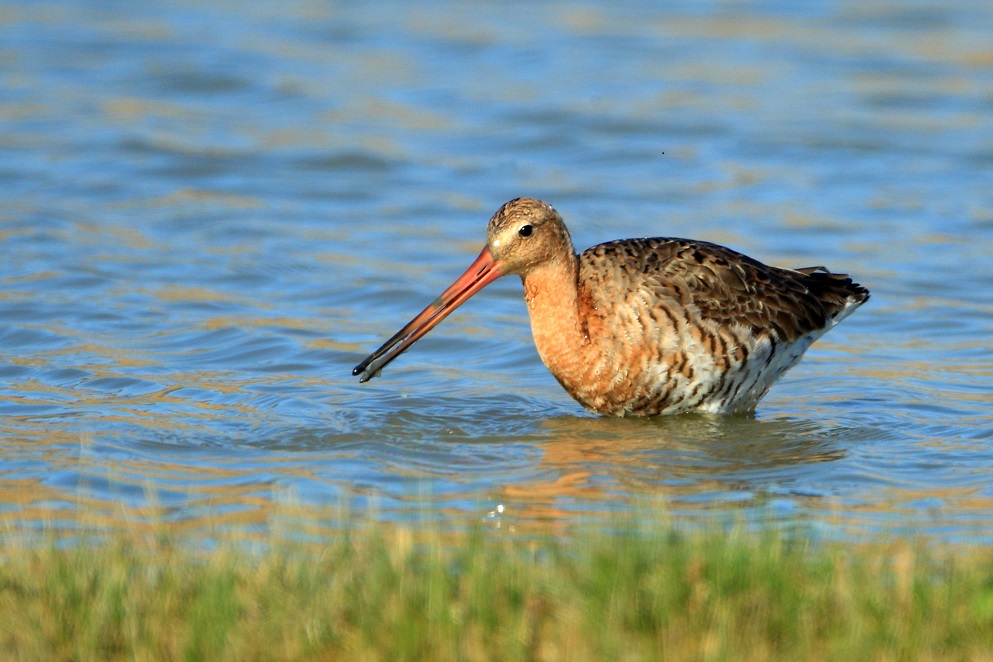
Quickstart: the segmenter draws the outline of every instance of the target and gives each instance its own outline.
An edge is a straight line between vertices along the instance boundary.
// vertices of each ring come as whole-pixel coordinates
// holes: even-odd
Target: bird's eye
[[[525,224],[519,229],[518,234],[523,237],[528,237],[532,235],[533,231],[533,226],[529,224]]]

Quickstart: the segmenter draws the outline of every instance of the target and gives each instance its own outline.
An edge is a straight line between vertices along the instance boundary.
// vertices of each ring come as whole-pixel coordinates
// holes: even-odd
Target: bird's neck
[[[522,276],[524,295],[528,308],[534,341],[539,355],[552,374],[569,390],[569,382],[576,378],[582,370],[584,351],[589,344],[589,336],[582,317],[578,279],[578,258],[570,251],[569,255],[542,264]]]

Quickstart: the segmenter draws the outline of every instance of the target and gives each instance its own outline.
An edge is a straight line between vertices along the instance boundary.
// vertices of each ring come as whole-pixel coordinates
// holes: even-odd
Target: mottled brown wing
[[[673,238],[650,238],[614,241],[592,247],[579,256],[582,276],[600,284],[590,289],[600,293],[604,304],[630,297],[632,292],[643,291],[642,301],[674,300],[682,306],[694,306],[703,318],[721,325],[742,325],[750,327],[758,334],[774,333],[779,340],[793,341],[804,334],[824,328],[828,320],[854,299],[863,301],[869,293],[843,275],[832,274],[820,267],[792,270],[770,267],[730,249],[712,243]]]

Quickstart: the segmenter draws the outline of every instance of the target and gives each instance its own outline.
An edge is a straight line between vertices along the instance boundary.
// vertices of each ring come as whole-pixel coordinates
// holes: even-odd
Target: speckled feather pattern
[[[707,242],[670,238],[618,240],[597,245],[575,257],[570,241],[556,267],[557,275],[540,267],[522,275],[536,344],[542,360],[570,395],[591,411],[607,415],[653,415],[686,412],[749,413],[777,379],[798,361],[811,343],[868,298],[868,291],[844,275],[832,274],[819,267],[794,270],[771,267],[722,246]]]

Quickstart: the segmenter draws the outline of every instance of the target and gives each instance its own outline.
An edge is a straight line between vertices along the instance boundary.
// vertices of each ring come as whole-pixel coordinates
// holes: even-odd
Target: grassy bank
[[[358,527],[316,546],[275,541],[262,550],[237,539],[205,552],[171,542],[168,535],[120,535],[85,546],[7,544],[0,567],[0,655],[5,659],[161,659],[558,660],[721,659],[990,659],[993,655],[993,552],[984,548],[937,552],[906,544],[863,546],[817,546],[750,534],[580,534],[566,542],[522,540],[484,531],[452,537],[380,526]]]

